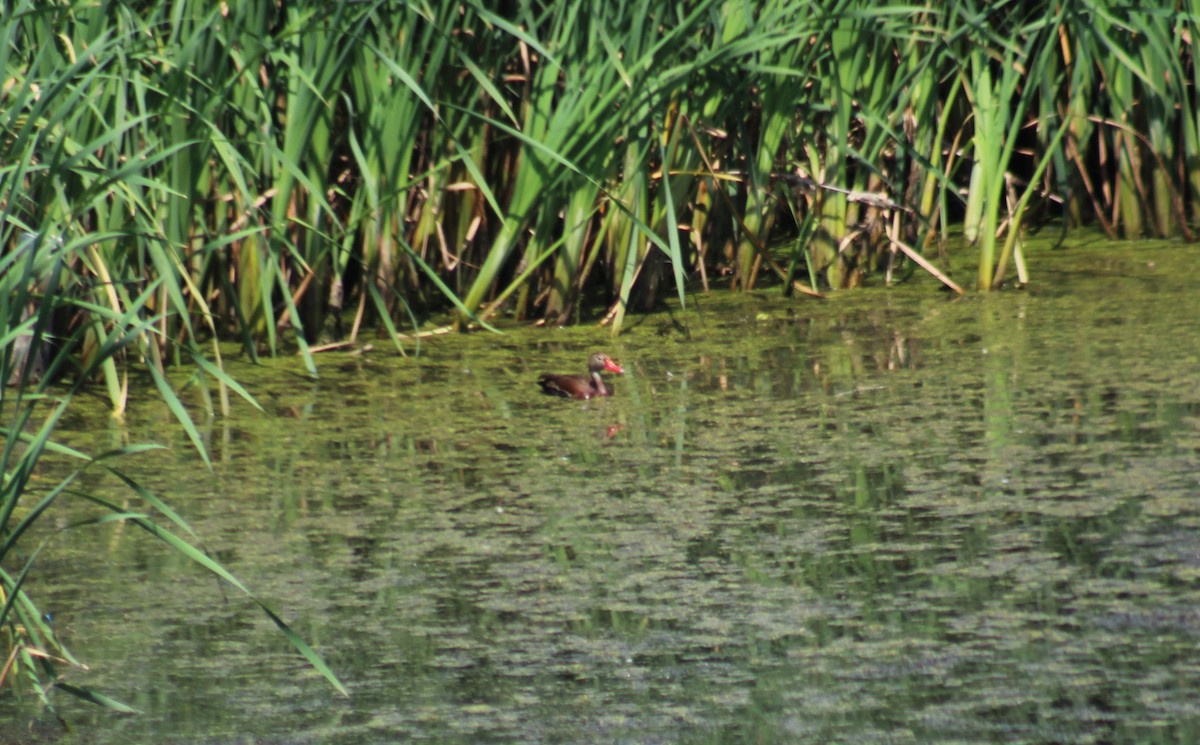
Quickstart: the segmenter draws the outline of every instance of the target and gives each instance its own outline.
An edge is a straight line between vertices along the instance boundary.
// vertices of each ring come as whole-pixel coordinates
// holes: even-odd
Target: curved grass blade
[[[187,558],[235,587],[261,608],[300,653],[336,690],[348,697],[349,692],[320,656],[273,611],[239,580],[219,563],[202,551],[165,528],[142,516],[126,512],[117,505],[102,498],[79,492],[76,496],[104,507],[120,515],[122,519],[139,527]]]
[[[133,490],[148,504],[172,522],[194,537],[199,537],[186,521],[168,505],[157,497],[154,493],[143,487],[121,471],[113,467],[105,465],[106,469]]]
[[[93,703],[123,714],[141,714],[140,710],[129,706],[109,697],[91,690],[79,687],[59,681],[54,683],[54,687],[70,694],[82,700]]]
[[[400,339],[398,330],[392,320],[387,305],[374,282],[367,282],[365,286],[388,333],[394,345],[401,354],[406,354]],[[397,293],[410,319],[414,332],[419,328],[419,322],[408,303]],[[416,354],[420,353],[421,338],[419,334],[414,334],[416,339]]]
[[[215,378],[223,385],[231,389],[260,412],[264,411],[262,407],[246,389],[220,367],[198,352],[193,350],[191,356],[194,363]]]
[[[686,310],[686,301],[685,280],[683,268],[684,261],[678,235],[678,225],[674,205],[674,197],[670,186],[668,170],[664,165],[668,162],[665,146],[660,139],[660,157],[663,164],[661,180],[661,189],[665,205],[666,215],[666,231],[670,250],[668,254],[671,262],[681,310]]]
[[[202,437],[190,415],[161,370],[156,345],[151,344],[150,348],[153,353],[153,358],[147,368],[155,385],[166,404],[182,427],[195,448],[208,468],[212,469],[212,464]]]
[[[434,271],[406,241],[401,241],[401,245],[407,254],[446,297],[451,300],[461,313],[473,322],[490,331],[498,333],[503,333],[489,324],[470,310],[441,279]]]

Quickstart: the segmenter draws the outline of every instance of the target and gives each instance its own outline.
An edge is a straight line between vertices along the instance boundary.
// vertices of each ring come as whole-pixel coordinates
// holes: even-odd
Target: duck
[[[586,400],[595,397],[604,397],[611,396],[613,391],[605,382],[600,373],[609,372],[616,374],[624,374],[624,369],[604,353],[596,352],[589,357],[587,366],[588,374],[584,375],[556,374],[544,373],[536,380],[541,387],[542,393],[567,398]]]

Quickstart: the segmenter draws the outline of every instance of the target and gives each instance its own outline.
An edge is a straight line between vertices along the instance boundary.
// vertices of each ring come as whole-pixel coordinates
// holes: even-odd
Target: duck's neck
[[[598,395],[603,396],[607,396],[608,392],[600,372],[596,371],[591,372],[592,384]]]

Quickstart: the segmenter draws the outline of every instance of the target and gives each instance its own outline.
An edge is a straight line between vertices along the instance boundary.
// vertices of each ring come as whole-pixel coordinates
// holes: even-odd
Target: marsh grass
[[[199,546],[199,538],[179,513],[117,466],[121,462],[156,446],[135,444],[93,456],[54,442],[54,431],[78,389],[122,354],[132,354],[154,333],[160,317],[146,309],[159,294],[159,281],[151,282],[132,295],[122,313],[91,302],[77,282],[93,246],[82,242],[68,243],[27,232],[15,249],[0,260],[0,373],[8,384],[0,389],[0,416],[5,417],[0,455],[4,478],[0,493],[0,649],[6,654],[0,668],[0,688],[31,689],[44,704],[51,705],[50,693],[55,688],[124,713],[134,711],[127,705],[64,680],[65,669],[82,666],[63,644],[25,585],[38,556],[64,532],[122,522],[139,528],[248,596],[277,626],[299,652],[342,694],[347,692],[319,655],[276,614]],[[79,486],[80,476],[89,469],[107,471],[130,497],[119,501],[99,496]],[[100,508],[95,515],[49,532],[46,525],[58,521],[53,508],[61,500],[75,500]],[[193,436],[196,428],[184,407],[173,396],[167,404]],[[242,390],[212,364],[197,357],[197,369]],[[73,328],[63,322],[78,319],[80,310],[88,321]],[[50,386],[49,380],[73,379],[73,384]],[[142,357],[150,368],[162,363],[158,358]],[[79,346],[88,351],[79,359],[73,350]],[[155,378],[166,385],[160,369]],[[204,446],[194,437],[202,456]]]
[[[1135,10],[1094,0],[1051,8],[1029,3],[941,3],[777,0],[753,6],[733,0],[704,0],[684,6],[648,0],[562,4],[518,0],[502,9],[485,2],[243,3],[228,5],[20,0],[6,3],[0,57],[6,80],[0,98],[0,241],[11,251],[23,231],[91,237],[87,258],[94,304],[122,313],[132,288],[160,282],[146,309],[157,313],[156,332],[139,340],[140,351],[167,362],[183,359],[215,337],[239,337],[248,356],[294,346],[315,375],[314,341],[350,338],[379,325],[403,352],[396,330],[452,309],[462,329],[500,315],[560,324],[583,319],[581,299],[603,300],[616,333],[628,312],[728,275],[734,288],[754,288],[764,267],[790,292],[798,275],[816,290],[901,278],[945,260],[944,241],[954,221],[979,248],[976,285],[989,290],[1022,262],[1019,226],[1032,224],[1023,211],[1069,225],[1095,221],[1114,234],[1191,237],[1200,193],[1200,118],[1195,114],[1194,8],[1167,3]],[[122,407],[127,385],[115,360],[98,371],[116,409]],[[902,208],[885,210],[846,195],[872,194]],[[691,121],[700,138],[684,136],[683,121]],[[102,343],[102,323],[88,339]]]

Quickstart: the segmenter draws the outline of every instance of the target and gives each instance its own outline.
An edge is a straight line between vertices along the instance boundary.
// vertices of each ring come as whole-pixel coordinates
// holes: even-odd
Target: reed
[[[964,32],[959,36],[963,66],[962,84],[971,110],[973,164],[967,198],[964,234],[979,245],[977,285],[980,290],[990,290],[1004,271],[1004,264],[998,261],[997,242],[1006,226],[1011,232],[1017,225],[1011,197],[1014,163],[1023,131],[1029,124],[1026,116],[1036,99],[1037,87],[1026,83],[1045,74],[1054,47],[1046,37],[1053,35],[1057,20],[1014,18],[1013,33],[1005,34],[1003,29],[995,29],[980,9],[966,8]]]
[[[161,318],[147,308],[159,294],[158,281],[143,287],[119,313],[61,289],[70,286],[90,246],[85,242],[69,243],[26,232],[15,249],[0,260],[0,374],[7,384],[0,388],[0,415],[5,416],[0,462],[5,477],[0,492],[0,646],[6,662],[0,668],[0,686],[26,684],[46,706],[53,706],[48,696],[53,687],[122,712],[133,709],[99,693],[63,683],[60,668],[80,665],[58,638],[25,586],[37,558],[62,532],[122,522],[134,525],[242,592],[262,609],[303,657],[343,694],[347,691],[321,657],[273,611],[221,565],[193,543],[199,539],[181,516],[160,498],[116,466],[118,462],[156,446],[132,445],[94,456],[55,443],[52,435],[78,389],[117,355],[133,349],[153,330]],[[92,336],[92,351],[72,373],[73,384],[65,388],[48,386],[74,362],[70,332],[60,324],[83,308],[98,326],[79,326],[74,336]],[[56,503],[67,498],[99,507],[101,512],[30,544],[35,533],[44,535]],[[119,501],[91,493],[78,486],[79,478],[87,470],[107,470],[129,494]],[[183,406],[171,406],[183,425],[195,429]]]
[[[1031,220],[1012,211],[1023,201],[1034,214],[1070,225],[1094,222],[1122,234],[1191,235],[1200,195],[1200,119],[1194,114],[1196,7],[1171,2],[1131,9],[1096,0],[1054,7],[961,0],[950,3],[774,0],[753,6],[734,0],[553,3],[426,2],[187,4],[11,0],[4,5],[0,203],[5,251],[22,231],[94,237],[86,257],[94,302],[115,312],[128,305],[127,289],[158,281],[156,332],[138,340],[139,352],[169,364],[199,353],[221,368],[213,338],[237,338],[248,356],[296,348],[309,374],[317,373],[312,344],[381,327],[400,349],[397,326],[424,323],[451,311],[462,329],[499,317],[561,324],[600,314],[619,331],[628,310],[651,307],[667,290],[684,302],[689,288],[727,272],[735,289],[755,287],[763,266],[789,292],[800,275],[818,290],[907,277],[930,261],[916,252],[943,251],[954,222],[978,248],[977,287],[995,286],[1006,229]],[[119,356],[97,372],[118,412],[127,388]],[[103,342],[103,325],[92,324],[85,351]],[[1046,158],[1039,184],[1028,180]]]

